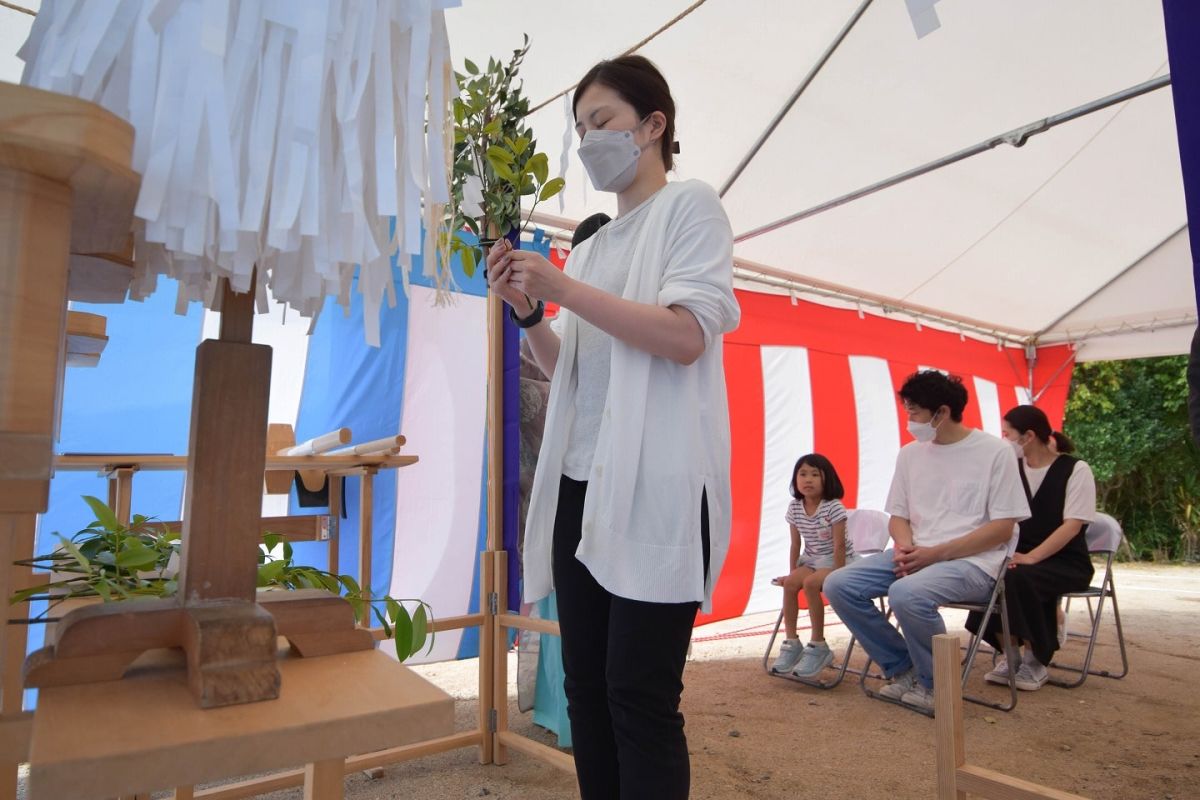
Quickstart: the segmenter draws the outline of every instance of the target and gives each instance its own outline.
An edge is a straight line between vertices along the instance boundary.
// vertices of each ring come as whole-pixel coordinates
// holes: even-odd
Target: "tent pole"
[[[872,0],[864,0],[847,21],[841,30],[818,59],[785,104],[777,113],[719,190],[718,195],[723,198],[734,183],[755,157],[798,100],[871,4]]]
[[[1042,119],[993,137],[974,145],[850,193],[735,236],[735,244],[754,238],[901,183],[990,150],[1002,144],[1020,147],[1031,137],[1056,126],[1169,85],[1170,79],[1169,73],[1053,116]]]
[[[1055,371],[1036,394],[1032,393],[1033,386],[1032,367],[1030,371],[1030,379],[1031,401],[1035,406],[1044,393],[1063,371],[1068,366],[1076,359],[1076,351],[1073,347],[1066,359]]]

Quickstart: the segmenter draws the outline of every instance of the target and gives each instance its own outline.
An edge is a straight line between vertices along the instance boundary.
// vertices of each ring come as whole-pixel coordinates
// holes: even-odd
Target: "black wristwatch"
[[[535,309],[529,315],[523,318],[518,318],[513,308],[509,306],[509,317],[517,327],[524,329],[530,328],[541,322],[544,316],[545,308],[544,301],[538,300]]]

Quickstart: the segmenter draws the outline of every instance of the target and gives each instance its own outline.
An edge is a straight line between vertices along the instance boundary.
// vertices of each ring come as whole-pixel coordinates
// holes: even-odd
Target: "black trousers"
[[[587,483],[562,477],[553,539],[553,573],[556,589],[566,693],[581,800],[687,799],[690,787],[690,766],[683,717],[679,710],[683,671],[698,603],[650,603],[618,597],[603,589],[574,555],[580,541],[583,509]],[[701,513],[705,573],[709,562],[708,515],[706,501]]]

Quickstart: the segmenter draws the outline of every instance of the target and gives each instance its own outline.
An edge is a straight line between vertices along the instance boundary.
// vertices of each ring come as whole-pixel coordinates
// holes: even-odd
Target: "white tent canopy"
[[[596,60],[625,52],[682,13],[682,18],[637,50],[661,66],[677,101],[678,175],[722,187],[846,25],[866,5],[866,9],[724,196],[736,236],[1020,127],[1169,73],[1161,6],[1158,0],[1013,0],[1001,4],[943,0],[932,6],[942,27],[919,39],[906,6],[930,6],[928,2],[837,0],[796,3],[735,0],[569,4],[540,0],[513,5],[466,0],[447,15],[455,61],[506,58],[527,31],[534,44],[522,70],[527,94],[535,106],[573,85]],[[1080,360],[1186,352],[1196,317],[1184,202],[1170,89],[1163,87],[1033,136],[1021,149],[1005,145],[811,217],[738,242],[734,255],[786,278],[799,290],[814,284],[885,302],[894,308],[935,309],[943,319],[971,321],[975,331],[995,330],[1008,339],[1080,343]],[[612,197],[592,191],[576,158],[570,158],[563,207],[545,209],[573,221],[615,205]],[[559,97],[534,114],[533,126],[553,165],[560,162],[569,101]]]
[[[467,1],[447,13],[454,62],[508,57],[527,31],[534,42],[521,74],[533,105],[555,98],[532,116],[540,147],[559,165],[569,121],[569,89],[594,62],[628,50],[665,27],[638,50],[663,68],[679,106],[677,175],[723,187],[846,27],[850,29],[724,195],[736,236],[742,235],[1003,133],[1168,74],[1166,46],[1160,0],[1012,0],[994,4],[963,0],[830,0],[779,3],[762,0],[611,0],[606,3]],[[818,302],[845,303],[864,297],[867,312],[882,306],[976,335],[992,331],[1008,341],[1076,342],[1081,361],[1186,352],[1196,320],[1190,251],[1170,87],[1119,103],[1032,137],[1019,149],[1006,145],[736,244],[742,277],[769,272],[778,291],[822,289]],[[570,222],[616,206],[613,197],[592,191],[575,156],[571,132],[567,191],[543,210]],[[31,18],[0,8],[0,79],[18,81],[20,64],[14,56]],[[941,27],[918,39],[908,8],[931,8]]]

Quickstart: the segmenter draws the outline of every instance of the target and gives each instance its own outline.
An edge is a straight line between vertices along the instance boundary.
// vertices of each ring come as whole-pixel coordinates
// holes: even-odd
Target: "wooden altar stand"
[[[340,799],[344,756],[452,731],[453,699],[378,652],[372,632],[355,627],[349,604],[335,595],[283,592],[269,604],[256,603],[255,582],[266,452],[271,348],[252,343],[253,297],[233,293],[222,280],[220,336],[197,347],[183,523],[183,546],[177,599],[109,604],[76,609],[59,621],[55,643],[29,656],[26,684],[43,690],[32,722],[21,711],[22,683],[14,679],[26,646],[23,625],[0,625],[0,800],[15,796],[16,762],[29,752],[32,800],[66,800],[188,785],[192,780],[236,775],[240,770],[306,763],[306,797]],[[9,565],[31,555],[37,513],[46,510],[66,357],[69,285],[88,285],[92,266],[122,272],[129,235],[139,178],[129,167],[133,138],[130,126],[91,102],[0,82],[0,454],[0,592],[6,596],[29,575]],[[295,634],[316,645],[311,661],[279,658],[279,636]],[[126,670],[172,647],[183,665]]]
[[[130,795],[296,766],[305,767],[306,798],[342,799],[346,757],[446,736],[454,726],[454,700],[383,653],[373,650],[311,658],[281,658],[282,689],[278,700],[212,709],[198,709],[188,688],[185,665],[177,654],[174,663],[135,667],[125,679],[102,684],[54,687],[40,692],[30,751],[32,799],[83,800]],[[176,798],[193,797],[189,788],[177,790]]]

